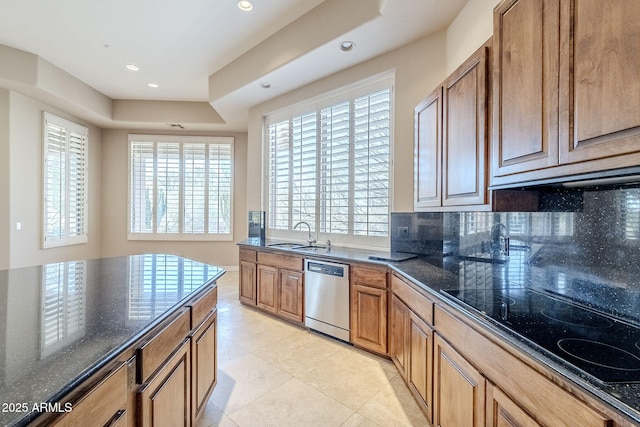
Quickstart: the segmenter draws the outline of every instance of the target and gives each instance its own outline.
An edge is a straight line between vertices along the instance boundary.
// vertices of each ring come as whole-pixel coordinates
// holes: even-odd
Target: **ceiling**
[[[211,125],[210,129],[229,130],[246,130],[248,109],[254,105],[448,27],[468,0],[287,0],[253,0],[254,6],[251,12],[240,11],[235,0],[22,0],[4,2],[0,22],[0,44],[32,53],[60,68],[113,100],[209,102],[225,122]],[[345,40],[353,41],[356,47],[350,52],[341,51],[338,44]],[[131,72],[126,67],[130,63],[140,68]],[[270,83],[270,89],[263,89],[260,83]],[[149,82],[158,84],[157,88],[148,87]]]

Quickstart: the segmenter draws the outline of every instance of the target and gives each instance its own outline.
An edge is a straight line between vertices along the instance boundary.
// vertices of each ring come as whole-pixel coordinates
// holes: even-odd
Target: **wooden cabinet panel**
[[[191,340],[191,349],[192,363],[191,367],[192,375],[192,425],[195,425],[197,420],[200,416],[217,382],[217,309],[210,312],[205,321],[193,332]]]
[[[390,331],[389,342],[389,353],[392,360],[403,378],[407,378],[409,354],[410,337],[408,329],[409,323],[409,309],[393,294],[390,309],[389,327]]]
[[[450,427],[463,426],[482,427],[485,422],[485,378],[463,357],[443,340],[439,335],[435,333],[434,350],[434,425],[440,427]]]
[[[443,179],[442,206],[479,205],[488,203],[487,180],[487,158],[488,142],[487,119],[487,93],[488,87],[487,65],[488,47],[484,46],[477,51],[446,80],[443,89]]]
[[[530,365],[517,358],[503,348],[497,345],[443,309],[436,307],[435,318],[436,333],[434,355],[434,411],[437,411],[437,391],[439,354],[438,335],[445,338],[450,345],[461,351],[465,350],[464,357],[472,364],[482,371],[487,378],[499,385],[506,394],[518,399],[518,406],[528,413],[535,415],[540,424],[552,426],[571,426],[576,425],[598,427],[612,426],[612,421],[554,383],[544,375],[532,369]]]
[[[264,252],[257,252],[257,263],[262,265],[266,265],[288,270],[297,271],[303,271],[303,258],[295,256],[288,255],[284,255],[280,253]]]
[[[412,285],[404,279],[392,273],[391,278],[391,287],[393,294],[403,301],[408,307],[428,324],[433,326],[433,315],[434,305],[433,301],[415,289],[415,285]]]
[[[370,266],[364,267],[360,265],[355,265],[351,264],[351,284],[374,287],[383,289],[387,289],[388,285],[388,281],[387,276],[388,272],[387,267],[378,267]]]
[[[433,368],[433,329],[413,313],[409,313],[409,350],[408,383],[410,388],[419,398],[420,402],[424,408],[429,420],[432,421],[432,390],[433,382],[432,378]]]
[[[191,301],[186,305],[191,307],[191,329],[196,328],[204,319],[208,317],[211,311],[217,304],[217,285],[211,285],[201,292],[194,300]]]
[[[127,419],[125,410],[127,403],[127,392],[128,384],[126,363],[121,363],[109,373],[73,404],[71,412],[66,413],[48,425],[59,427],[67,426],[112,425],[116,421],[123,423],[119,425],[127,426]]]
[[[270,266],[258,265],[257,270],[257,306],[265,310],[275,314],[277,310],[278,275],[278,269]]]
[[[138,395],[138,417],[141,427],[174,427],[191,425],[191,416],[190,365],[190,340],[187,339],[176,351],[165,365],[145,384],[141,388]]]
[[[442,200],[441,188],[442,172],[441,168],[442,160],[442,89],[440,86],[415,108],[415,137],[414,156],[415,160],[414,171],[414,208],[417,209],[441,206]]]
[[[161,330],[156,334],[147,342],[141,345],[137,350],[138,383],[141,383],[146,381],[164,362],[175,349],[188,335],[191,329],[190,325],[191,321],[189,307],[184,307],[178,313],[170,322],[161,327]]]
[[[240,302],[250,305],[256,305],[257,301],[256,291],[257,281],[257,268],[256,264],[244,261],[240,261],[240,272],[239,295]]]
[[[385,354],[387,353],[387,290],[358,285],[351,285],[351,341],[356,345],[374,352]]]
[[[570,163],[640,152],[640,32],[637,27],[640,20],[640,1],[612,0],[604,2],[597,0],[564,1],[562,13],[562,38],[560,56],[560,84],[561,90],[560,107],[562,122],[560,140],[560,163]]]
[[[257,251],[248,249],[240,248],[239,251],[239,257],[240,261],[246,261],[252,263],[256,263],[257,261]]]
[[[487,427],[538,427],[542,426],[538,423],[528,414],[498,388],[489,382],[487,382]]]
[[[282,317],[297,322],[304,322],[303,311],[303,273],[299,272],[284,270],[279,270],[278,314]]]
[[[493,113],[493,137],[492,162],[494,176],[501,176],[529,170],[544,168],[558,164],[558,87],[559,69],[558,50],[560,33],[559,26],[559,2],[555,0],[511,0],[499,4],[494,11]]]

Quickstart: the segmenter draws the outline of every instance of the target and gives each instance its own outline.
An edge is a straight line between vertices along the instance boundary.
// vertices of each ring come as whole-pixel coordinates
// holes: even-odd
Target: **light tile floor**
[[[427,426],[426,420],[392,362],[334,340],[274,318],[240,304],[238,300],[238,272],[227,272],[218,283],[218,383],[196,427],[223,426],[386,426]]]

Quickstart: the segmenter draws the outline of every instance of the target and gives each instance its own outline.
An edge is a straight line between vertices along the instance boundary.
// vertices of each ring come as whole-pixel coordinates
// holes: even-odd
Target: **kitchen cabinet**
[[[351,342],[355,345],[373,352],[386,355],[388,350],[387,335],[388,300],[387,267],[351,265],[350,280],[351,302],[350,306],[351,314]]]
[[[390,355],[413,395],[430,422],[433,418],[433,302],[421,294],[408,282],[393,274],[391,280],[392,300],[390,308]]]
[[[516,355],[486,336],[486,332],[475,329],[444,307],[436,306],[434,313],[435,336],[434,343],[434,425],[477,425],[481,413],[488,425],[503,425],[500,421],[510,413],[519,420],[533,419],[541,425],[558,426],[613,426],[613,420],[593,407],[596,402],[562,380],[552,380],[552,373],[539,366],[535,369],[535,364]],[[529,425],[515,422],[505,425]],[[445,421],[454,421],[454,424],[445,424]]]
[[[98,425],[127,426],[127,412],[126,414],[128,380],[126,363],[119,363],[111,370],[87,392],[83,392],[80,398],[70,406],[71,410],[48,425],[57,427]]]
[[[488,96],[488,76],[487,69],[489,42],[479,49],[426,98],[415,108],[415,178],[414,189],[415,197],[414,210],[418,211],[451,206],[461,207],[473,205],[475,209],[489,203],[487,187],[487,154],[489,137],[487,122]]]
[[[303,259],[300,257],[267,252],[258,252],[256,268],[256,307],[285,319],[297,323],[304,323],[304,286]],[[243,303],[247,301],[241,299]]]
[[[256,306],[257,300],[256,290],[257,284],[257,267],[256,263],[257,259],[257,255],[256,251],[244,249],[240,249],[240,257],[239,294],[240,301],[245,304]]]
[[[486,409],[488,420],[487,427],[515,426],[522,427],[540,427],[541,425],[521,408],[511,399],[492,383],[487,382],[487,409]]]
[[[640,3],[621,0],[603,2],[596,0],[507,0],[498,5],[494,11],[493,109],[492,162],[492,185],[501,185],[637,165],[640,161],[640,35],[637,24],[640,17]]]
[[[483,426],[485,422],[485,397],[486,389],[485,379],[480,372],[436,333],[434,341],[434,425],[440,427],[471,426]]]
[[[191,349],[191,413],[191,424],[195,425],[201,414],[217,382],[217,287],[213,287],[191,303],[192,318]]]
[[[191,426],[190,357],[190,339],[186,339],[154,375],[143,385],[138,393],[139,427],[164,426]]]

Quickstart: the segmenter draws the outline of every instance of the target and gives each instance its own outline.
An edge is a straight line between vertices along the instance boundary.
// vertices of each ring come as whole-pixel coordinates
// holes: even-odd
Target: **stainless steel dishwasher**
[[[349,343],[350,337],[349,282],[349,265],[313,260],[305,260],[305,325],[310,328],[345,341]]]

